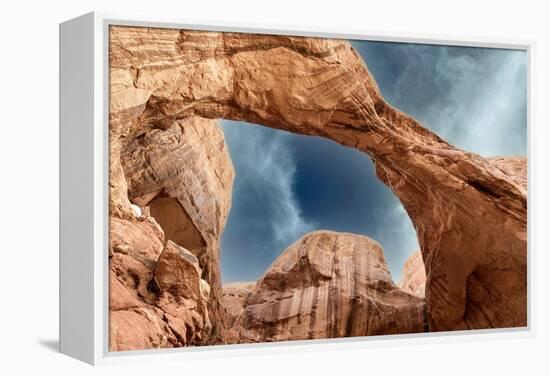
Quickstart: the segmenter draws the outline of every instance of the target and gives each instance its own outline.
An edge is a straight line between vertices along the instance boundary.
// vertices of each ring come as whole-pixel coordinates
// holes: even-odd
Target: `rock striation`
[[[408,258],[405,263],[403,269],[401,282],[399,283],[399,287],[404,291],[420,298],[424,298],[425,294],[426,274],[421,252],[417,251]]]
[[[176,202],[182,206],[200,235],[189,227],[179,233],[196,235],[203,251],[182,245],[198,257],[203,276],[212,288],[210,303],[212,323],[223,321],[218,304],[221,295],[216,258],[219,238],[224,219],[224,199],[217,199],[217,205],[198,200],[194,211],[192,201],[167,184],[154,184],[148,175],[130,174],[134,153],[150,156],[147,150],[157,148],[152,134],[167,132],[177,139],[179,127],[200,118],[242,120],[301,134],[321,136],[369,154],[375,164],[377,175],[399,198],[416,228],[426,272],[426,300],[430,331],[527,326],[527,195],[524,162],[517,160],[491,160],[453,147],[410,117],[386,103],[365,63],[347,41],[313,38],[128,27],[110,28],[110,210],[112,217],[132,219],[131,200],[144,204],[158,198],[150,210],[163,213]],[[189,182],[185,166],[164,177],[187,176],[180,182]],[[205,190],[211,189],[208,185],[196,185],[190,198]],[[197,173],[206,174],[201,164],[212,162],[201,158]],[[226,187],[212,192],[216,198],[222,198]],[[141,144],[144,140],[152,140],[146,148]]]
[[[402,291],[393,283],[384,258],[383,252],[378,243],[365,236],[327,231],[317,231],[307,234],[284,251],[263,276],[246,299],[244,310],[235,322],[233,330],[238,333],[238,343],[333,338],[341,337],[424,332],[427,326],[424,301]]]

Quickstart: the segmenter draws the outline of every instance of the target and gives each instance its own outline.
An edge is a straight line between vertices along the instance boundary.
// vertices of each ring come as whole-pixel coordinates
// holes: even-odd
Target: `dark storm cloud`
[[[378,241],[382,246],[393,277],[399,281],[404,260],[418,248],[415,231],[402,206],[389,189],[377,180],[372,163],[367,155],[320,138],[290,134],[240,122],[221,121],[236,171],[232,208],[222,240],[222,274],[224,282],[256,280],[282,251],[303,234],[314,229],[325,229],[364,234]],[[374,42],[353,42],[354,46],[367,62],[388,102],[411,115],[457,147],[484,155],[526,155],[526,53],[520,51],[450,47]]]

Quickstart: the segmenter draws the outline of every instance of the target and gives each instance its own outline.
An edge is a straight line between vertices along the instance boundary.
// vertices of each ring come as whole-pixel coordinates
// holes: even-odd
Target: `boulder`
[[[259,281],[246,300],[244,311],[236,321],[233,329],[238,335],[238,343],[273,341],[335,338],[357,336],[415,333],[426,331],[425,301],[403,292],[393,283],[380,244],[365,236],[327,231],[316,231],[305,235],[284,251]]]

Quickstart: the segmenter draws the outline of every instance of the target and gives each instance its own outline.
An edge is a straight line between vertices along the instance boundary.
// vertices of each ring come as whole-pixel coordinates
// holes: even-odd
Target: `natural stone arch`
[[[486,159],[451,146],[410,117],[393,108],[385,102],[365,64],[348,42],[339,40],[230,33],[182,31],[171,29],[112,27],[110,35],[110,79],[111,97],[110,120],[111,152],[111,211],[116,216],[130,216],[124,178],[117,158],[122,140],[145,127],[167,128],[176,120],[193,116],[241,120],[301,134],[322,136],[369,154],[375,164],[378,177],[391,189],[403,204],[416,229],[427,273],[426,292],[431,331],[476,328],[525,326],[527,322],[527,223],[527,189],[514,176]]]

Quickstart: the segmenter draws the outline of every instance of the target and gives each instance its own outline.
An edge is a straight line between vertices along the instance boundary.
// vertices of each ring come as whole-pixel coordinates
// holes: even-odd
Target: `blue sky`
[[[372,162],[367,155],[322,138],[298,135],[241,122],[222,120],[222,125],[236,172],[232,207],[222,239],[222,282],[257,280],[285,248],[310,230],[323,229],[364,234],[380,242],[395,282],[401,278],[401,269],[407,257],[418,249],[415,231],[403,208],[392,192],[376,178]],[[508,155],[525,155],[527,147],[527,55],[523,51],[380,42],[352,41],[354,47],[368,64],[387,102],[418,119],[422,124],[456,146],[485,156]]]

